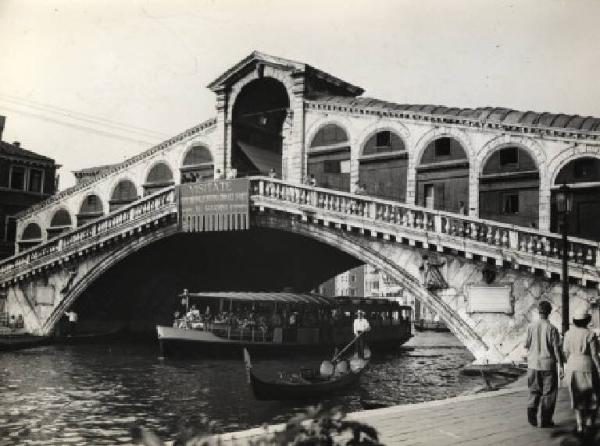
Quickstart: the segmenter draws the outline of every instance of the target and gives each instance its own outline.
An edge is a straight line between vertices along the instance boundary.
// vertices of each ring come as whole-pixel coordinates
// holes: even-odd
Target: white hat
[[[575,320],[583,320],[589,317],[590,315],[586,306],[583,306],[572,312],[572,319]]]

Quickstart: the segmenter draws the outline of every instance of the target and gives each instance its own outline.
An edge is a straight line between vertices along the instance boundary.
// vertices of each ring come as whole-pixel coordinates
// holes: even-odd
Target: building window
[[[25,182],[26,168],[19,166],[12,166],[10,173],[10,188],[17,190],[25,190]]]
[[[351,296],[355,296],[355,291],[354,289],[350,289],[349,291],[349,295]]]
[[[501,166],[505,166],[511,164],[518,164],[518,149],[515,147],[510,147],[501,149],[500,154],[500,162]]]
[[[30,169],[29,174],[28,191],[40,193],[42,192],[43,176],[43,171],[38,169]]]
[[[324,173],[341,173],[341,164],[339,160],[328,160],[324,161]]]
[[[389,148],[391,145],[391,132],[389,131],[382,131],[376,134],[376,146],[379,148]]]
[[[10,242],[15,240],[16,238],[16,217],[12,216],[7,216],[5,217],[4,228],[4,241]]]
[[[434,144],[435,152],[435,156],[436,158],[441,157],[445,157],[450,155],[450,150],[451,142],[450,138],[445,137],[447,138],[441,138],[435,141],[435,146]]]
[[[353,275],[350,276],[350,280],[353,284],[356,280],[356,277]]]
[[[504,193],[502,201],[502,214],[517,214],[519,211],[519,195],[515,193],[505,194]]]

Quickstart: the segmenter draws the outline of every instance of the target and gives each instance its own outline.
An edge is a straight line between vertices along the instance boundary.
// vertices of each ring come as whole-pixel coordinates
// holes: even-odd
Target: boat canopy
[[[267,292],[204,292],[196,293],[190,292],[186,295],[193,298],[224,299],[236,301],[257,302],[272,302],[293,304],[324,305],[333,307],[337,305],[337,301],[331,298],[315,294],[303,293]],[[181,294],[180,297],[185,297],[185,294]]]

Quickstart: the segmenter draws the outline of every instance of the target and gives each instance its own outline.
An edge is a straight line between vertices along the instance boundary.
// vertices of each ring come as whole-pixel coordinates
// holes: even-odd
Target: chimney
[[[2,136],[5,124],[5,120],[6,120],[5,116],[1,116],[0,114],[0,141],[2,140]]]
[[[20,148],[21,146],[20,142],[19,141],[15,141],[14,140],[13,145],[16,148]]]

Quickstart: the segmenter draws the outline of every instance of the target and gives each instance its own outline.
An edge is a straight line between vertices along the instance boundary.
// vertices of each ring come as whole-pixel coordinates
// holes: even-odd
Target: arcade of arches
[[[143,185],[144,189],[144,195],[149,195],[174,184],[173,173],[170,167],[165,162],[159,162],[151,168],[147,176],[145,184]]]
[[[268,77],[264,77],[252,81],[242,88],[233,107],[232,113],[231,166],[237,170],[237,176],[244,176],[258,174],[266,175],[273,169],[278,177],[281,178],[285,135],[283,133],[284,124],[289,112],[290,101],[285,86],[278,80]]]
[[[50,226],[47,230],[47,235],[48,239],[54,238],[59,235],[63,232],[68,231],[72,226],[72,222],[71,217],[69,213],[66,209],[58,209],[54,214],[50,222]]]
[[[209,180],[214,178],[214,163],[209,149],[203,146],[193,146],[186,154],[180,169],[181,179],[181,183]]]

